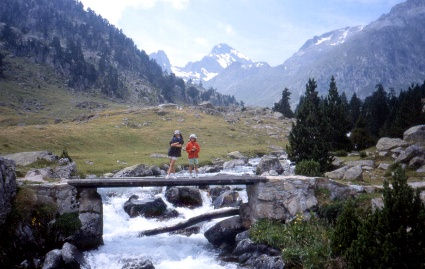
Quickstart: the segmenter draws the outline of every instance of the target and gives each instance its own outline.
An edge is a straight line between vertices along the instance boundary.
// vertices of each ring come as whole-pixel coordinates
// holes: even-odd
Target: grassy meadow
[[[48,150],[56,154],[60,154],[64,148],[77,163],[78,170],[84,174],[101,174],[139,163],[160,165],[169,161],[164,158],[152,158],[150,154],[157,153],[167,154],[168,144],[174,129],[181,129],[186,142],[190,133],[196,133],[201,146],[200,161],[206,163],[218,157],[225,157],[228,152],[237,150],[252,155],[270,151],[269,145],[285,146],[286,142],[269,137],[265,131],[251,128],[242,122],[231,124],[227,123],[222,116],[212,116],[190,108],[179,109],[173,108],[166,109],[150,108],[137,108],[133,109],[110,110],[97,113],[95,117],[85,122],[68,122],[56,124],[51,124],[20,126],[10,126],[0,129],[0,154],[25,151]],[[180,165],[185,163],[184,159],[179,161]]]

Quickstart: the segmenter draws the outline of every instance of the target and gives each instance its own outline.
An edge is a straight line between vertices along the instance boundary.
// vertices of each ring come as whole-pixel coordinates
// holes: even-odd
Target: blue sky
[[[149,53],[162,49],[166,52],[173,65],[182,66],[188,62],[198,60],[210,52],[213,46],[219,43],[226,43],[256,61],[265,61],[274,66],[282,63],[302,46],[306,40],[329,31],[348,26],[364,25],[376,19],[381,15],[389,12],[392,6],[405,0],[118,0],[80,0],[83,4],[109,20],[113,24],[122,29],[124,33],[133,39],[139,48]]]

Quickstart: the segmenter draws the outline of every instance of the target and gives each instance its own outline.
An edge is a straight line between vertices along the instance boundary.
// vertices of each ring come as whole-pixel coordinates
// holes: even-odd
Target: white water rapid
[[[165,188],[128,188],[98,189],[103,201],[104,227],[103,236],[104,244],[97,249],[84,253],[90,269],[122,269],[124,265],[129,259],[133,261],[149,259],[157,269],[192,269],[238,268],[237,264],[222,261],[218,259],[218,250],[214,249],[204,236],[206,230],[222,219],[218,219],[200,224],[200,233],[189,236],[174,234],[162,234],[154,236],[137,237],[138,232],[145,230],[173,224],[194,216],[214,210],[211,200],[206,191],[201,190],[203,201],[203,206],[195,209],[191,209],[180,207],[175,208],[164,197],[165,192]],[[124,203],[134,194],[138,195],[140,199],[151,197],[161,197],[167,204],[168,208],[174,208],[179,212],[179,217],[168,220],[158,220],[141,217],[130,218],[123,208]],[[236,167],[232,169],[223,171],[221,173],[237,175],[246,174],[253,174],[260,159],[250,159],[249,165]],[[245,186],[235,186],[231,188],[238,188],[243,202],[247,202]],[[187,176],[187,172],[181,172],[177,176]]]

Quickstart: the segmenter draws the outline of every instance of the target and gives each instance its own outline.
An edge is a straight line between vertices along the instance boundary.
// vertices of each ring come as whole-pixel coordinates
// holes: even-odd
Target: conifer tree
[[[293,127],[289,135],[289,147],[287,148],[290,158],[297,163],[303,160],[312,160],[316,161],[320,164],[322,172],[327,170],[330,166],[332,159],[329,155],[328,149],[329,145],[326,141],[326,125],[321,108],[321,101],[316,90],[317,85],[314,79],[309,79],[306,88],[305,96],[300,100],[296,115],[296,123]]]
[[[352,243],[350,249],[348,249],[346,257],[353,268],[423,268],[425,264],[425,208],[420,198],[419,192],[412,189],[407,183],[407,178],[403,169],[399,168],[395,172],[393,177],[392,188],[390,188],[388,182],[384,182],[384,190],[383,195],[384,207],[366,218],[360,226],[358,230],[358,236]]]
[[[287,117],[288,118],[293,118],[294,116],[294,114],[291,109],[289,102],[291,93],[290,92],[288,88],[285,88],[282,92],[282,98],[276,103],[274,103],[273,111],[279,112],[283,114],[283,116]]]
[[[324,101],[324,113],[327,123],[327,138],[330,144],[330,150],[349,150],[351,146],[350,140],[348,139],[347,134],[350,129],[350,123],[348,117],[348,112],[341,96],[339,95],[335,80],[333,76],[331,78],[328,95]]]
[[[371,96],[366,98],[364,104],[363,109],[363,113],[365,117],[367,128],[375,139],[378,138],[380,129],[382,128],[387,118],[389,113],[388,100],[388,96],[381,84],[376,85],[376,90]]]
[[[351,127],[354,128],[356,123],[360,117],[362,105],[362,101],[357,97],[356,93],[354,93],[351,98],[349,104],[349,119],[351,122]]]

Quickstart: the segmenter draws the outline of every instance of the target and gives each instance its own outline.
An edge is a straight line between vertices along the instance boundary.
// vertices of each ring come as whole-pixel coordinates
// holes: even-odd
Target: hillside
[[[208,163],[217,158],[225,158],[227,153],[237,150],[251,156],[272,151],[278,146],[283,147],[286,143],[286,138],[291,128],[292,120],[279,118],[269,110],[260,110],[249,109],[245,111],[220,108],[206,108],[198,106],[185,107],[161,106],[142,108],[138,107],[126,108],[117,108],[89,113],[79,120],[41,125],[15,126],[0,129],[0,155],[25,151],[48,150],[60,155],[63,149],[67,149],[71,157],[76,161],[78,170],[84,174],[95,174],[99,175],[139,163],[160,165],[168,162],[168,158],[159,158],[151,157],[152,154],[167,154],[169,140],[174,130],[178,129],[182,130],[185,140],[192,133],[197,133],[202,150],[199,160],[204,164]]]
[[[285,86],[291,90],[293,103],[297,103],[299,96],[304,92],[306,83],[311,76],[317,80],[320,94],[324,94],[328,89],[330,77],[334,75],[340,88],[349,97],[354,93],[363,98],[371,94],[374,90],[376,84],[380,83],[387,89],[393,88],[397,91],[408,86],[412,83],[422,83],[425,78],[425,29],[425,1],[419,0],[409,0],[393,7],[391,11],[366,26],[348,27],[329,32],[306,41],[299,51],[281,65],[271,68],[266,67],[252,70],[248,74],[242,65],[238,68],[228,68],[204,84],[218,89],[222,93],[231,94],[249,104],[271,106],[279,97]],[[261,96],[257,95],[261,90]]]
[[[212,97],[216,105],[237,104],[233,97],[227,96],[222,96],[215,93],[203,94],[204,89],[187,86],[182,79],[164,73],[159,65],[148,57],[144,51],[138,49],[132,40],[107,21],[90,10],[85,11],[81,3],[74,0],[59,0],[55,1],[41,0],[5,0],[0,2],[0,58],[6,58],[0,66],[2,70],[8,68],[7,62],[13,62],[16,57],[21,58],[25,61],[42,65],[53,68],[56,75],[61,78],[68,88],[81,93],[100,94],[105,97],[113,98],[115,101],[136,104],[156,104],[165,102],[184,103],[197,103],[210,100],[206,97]],[[7,81],[15,73],[8,76],[1,78]]]

